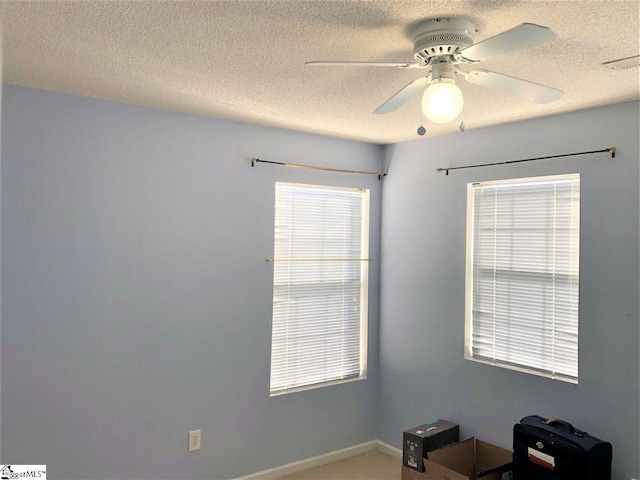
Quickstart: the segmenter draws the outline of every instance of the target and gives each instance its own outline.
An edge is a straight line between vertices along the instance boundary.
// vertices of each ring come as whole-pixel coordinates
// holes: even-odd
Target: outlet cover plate
[[[201,446],[201,430],[195,430],[189,432],[189,438],[188,451],[193,451],[200,450]]]

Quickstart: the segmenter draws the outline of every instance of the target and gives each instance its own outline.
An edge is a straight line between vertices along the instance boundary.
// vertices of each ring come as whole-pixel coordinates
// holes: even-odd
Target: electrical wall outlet
[[[189,432],[189,440],[188,451],[193,451],[200,450],[201,446],[201,430],[195,430]]]

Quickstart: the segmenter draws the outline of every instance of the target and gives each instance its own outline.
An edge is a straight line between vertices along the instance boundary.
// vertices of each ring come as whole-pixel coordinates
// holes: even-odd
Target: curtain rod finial
[[[614,147],[610,147],[609,150],[611,154],[612,158],[615,158],[616,148]]]
[[[436,168],[435,171],[438,173],[442,171],[444,169],[440,168]]]

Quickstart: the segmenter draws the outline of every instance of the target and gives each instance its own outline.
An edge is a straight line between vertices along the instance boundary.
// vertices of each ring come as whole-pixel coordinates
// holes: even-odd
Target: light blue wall
[[[316,172],[261,165],[251,168],[250,157],[360,170],[379,170],[383,154],[380,146],[216,120],[5,85],[2,157],[2,461],[47,465],[50,478],[189,478],[228,479],[375,439],[374,412],[377,349],[380,207],[381,182],[375,177]],[[276,180],[371,188],[371,255],[375,258],[370,277],[369,379],[270,399],[269,376],[272,268],[265,259],[273,255],[274,187]],[[202,451],[187,454],[187,431],[202,428]]]
[[[0,4],[0,58],[3,58],[3,33],[2,29],[3,23],[2,10],[3,6],[1,1]],[[1,184],[1,172],[2,168],[1,146],[2,143],[1,138],[1,122],[2,100],[2,88],[0,88],[0,186]],[[2,280],[0,274],[0,346],[2,345],[1,341],[2,309],[2,305],[1,284]],[[3,62],[0,62],[0,87],[3,83]],[[2,409],[2,388],[1,375],[0,378],[0,413]],[[0,433],[0,452],[2,452],[2,436]],[[1,193],[1,185],[0,188],[0,213],[2,208]],[[0,252],[1,250],[1,220],[0,222]],[[0,272],[1,270],[1,255],[0,257]],[[0,427],[1,425],[1,412],[0,414]],[[0,376],[1,374],[1,365],[0,367]]]
[[[51,478],[231,478],[378,438],[400,448],[402,430],[439,416],[460,422],[463,436],[474,435],[510,448],[512,425],[527,414],[558,415],[614,443],[614,480],[638,476],[639,283],[638,102],[384,147],[185,115],[5,85],[3,106],[2,185],[2,461],[47,464]],[[577,386],[463,361],[466,183],[470,181],[575,172],[582,173],[580,382]],[[360,186],[372,190],[371,255],[378,261],[381,202],[383,223],[381,260],[372,264],[368,380],[274,398],[268,397],[272,269],[264,259],[272,255],[274,181]],[[617,159],[602,155],[436,174],[435,167],[514,159],[609,147],[618,147]],[[381,183],[375,178],[250,165],[251,156],[357,170],[379,170],[384,152],[391,173]],[[186,453],[187,430],[202,428],[202,451]],[[379,316],[377,290],[380,279],[381,312]]]
[[[390,164],[383,190],[381,312],[378,404],[379,439],[400,448],[402,430],[437,417],[459,422],[462,437],[476,436],[510,449],[513,425],[523,416],[534,414],[560,417],[593,434],[611,441],[614,447],[613,479],[626,480],[639,475],[639,273],[639,107],[635,102],[394,145],[386,147],[386,161]],[[476,181],[580,172],[581,176],[580,383],[574,385],[463,360],[464,336],[466,183]],[[511,160],[611,147],[618,147],[615,160],[604,154],[486,168],[437,173],[434,168]]]

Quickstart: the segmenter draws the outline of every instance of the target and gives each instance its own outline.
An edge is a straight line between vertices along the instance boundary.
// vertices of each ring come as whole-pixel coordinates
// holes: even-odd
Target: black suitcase
[[[534,415],[525,417],[514,428],[513,446],[514,452],[513,480],[611,480],[612,447],[610,443],[603,441],[575,428],[569,423],[556,419],[548,419]]]

